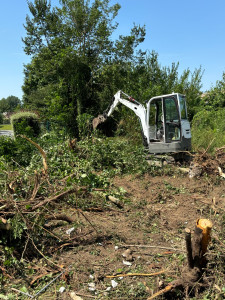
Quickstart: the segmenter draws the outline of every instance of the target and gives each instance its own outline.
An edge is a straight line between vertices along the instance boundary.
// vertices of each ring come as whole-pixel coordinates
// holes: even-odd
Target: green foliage
[[[87,138],[79,141],[73,150],[69,149],[68,141],[54,132],[51,132],[44,135],[36,141],[40,145],[47,155],[48,171],[48,180],[45,176],[41,177],[43,167],[42,160],[35,147],[26,141],[9,139],[3,138],[1,145],[5,145],[5,149],[1,146],[0,151],[4,150],[0,157],[0,167],[2,171],[0,179],[0,191],[3,199],[7,199],[8,193],[5,186],[13,182],[13,187],[12,201],[19,204],[20,210],[29,211],[29,214],[21,214],[16,210],[15,214],[6,218],[11,227],[10,232],[5,232],[1,240],[2,245],[7,244],[9,240],[12,247],[5,252],[4,262],[7,267],[15,266],[18,262],[12,255],[14,251],[13,246],[20,254],[24,251],[33,251],[30,244],[24,249],[24,238],[27,238],[27,233],[31,234],[31,230],[30,223],[32,226],[32,239],[36,245],[41,244],[46,253],[47,249],[45,248],[46,232],[41,229],[45,220],[43,214],[46,210],[40,210],[38,214],[30,210],[35,203],[27,201],[34,192],[36,179],[42,177],[38,186],[38,198],[51,198],[51,196],[74,187],[85,187],[87,194],[79,193],[64,199],[65,203],[74,205],[82,209],[90,207],[104,207],[107,193],[114,196],[122,201],[125,191],[122,189],[111,188],[111,177],[116,174],[137,173],[142,173],[151,171],[151,170],[145,159],[144,149],[136,146],[124,139],[107,138],[102,139],[98,137]],[[102,195],[95,194],[88,198],[88,192],[92,192],[96,188],[106,190]],[[29,152],[25,147],[31,147]]]
[[[218,81],[217,82],[215,87],[214,87],[209,91],[204,94],[203,95],[202,99],[202,103],[201,103],[204,108],[208,110],[212,109],[216,109],[224,108],[225,106],[225,73],[224,71],[222,78],[222,80]]]
[[[77,122],[79,133],[79,137],[82,138],[89,137],[91,135],[92,131],[92,121],[94,117],[92,115],[85,113],[84,114],[78,115],[77,118]]]
[[[225,113],[224,109],[225,105],[225,73],[224,73],[221,81],[217,81],[216,86],[206,93],[202,94],[200,101],[196,103],[195,110],[195,115],[193,119],[192,126],[192,143],[194,151],[200,148],[207,149],[209,145],[208,151],[213,153],[215,148],[224,146],[225,144],[224,132],[225,128]]]
[[[148,169],[148,165],[145,159],[145,152],[144,147],[135,146],[126,139],[118,138],[104,138],[104,139],[95,137],[91,140],[82,140],[79,144],[79,146],[82,150],[82,157],[89,161],[89,162],[95,170],[112,170],[116,173],[120,173],[121,174],[125,173],[146,172]]]
[[[0,139],[0,158],[1,156],[3,157],[7,160],[5,161],[10,161],[13,156],[14,158],[16,151],[16,142],[12,138],[4,136],[1,136]]]
[[[24,111],[25,112],[20,112],[16,113],[11,116],[11,122],[13,127],[14,135],[24,135],[28,137],[37,137],[40,133],[40,124],[38,119],[38,115],[36,113]]]
[[[24,222],[23,218],[18,214],[17,214],[9,221],[11,221],[11,225],[13,230],[12,229],[13,238],[16,239],[21,239],[22,237],[22,235],[27,228],[25,223]]]
[[[21,106],[21,102],[19,98],[15,96],[10,96],[6,98],[2,98],[0,101],[0,113],[7,112],[12,112],[14,111]]]
[[[0,136],[0,157],[5,158],[3,159],[7,162],[15,163],[22,166],[26,166],[29,165],[31,158],[35,152],[35,149],[33,145],[32,145],[27,141],[23,138],[19,137],[18,136],[16,140],[9,137],[4,136]]]
[[[0,124],[3,124],[3,116],[1,112],[0,115]]]
[[[224,109],[220,109],[216,111],[214,110],[209,111],[204,109],[195,115],[192,124],[192,140],[193,150],[197,150],[201,148],[206,149],[210,146],[208,150],[209,152],[213,152],[216,147],[221,147],[225,145],[225,138],[224,134],[225,128],[225,113]]]
[[[36,108],[51,119],[62,123],[73,137],[78,134],[77,116],[86,113],[95,115],[105,99],[101,97],[101,90],[110,82],[117,81],[116,90],[121,86],[120,81],[123,75],[123,82],[126,82],[123,70],[138,58],[143,57],[143,53],[139,51],[135,56],[136,47],[144,40],[145,32],[144,27],[138,26],[133,27],[129,36],[120,36],[117,41],[112,42],[112,33],[117,28],[117,24],[114,20],[120,8],[118,4],[110,6],[108,1],[96,0],[91,2],[78,0],[74,1],[67,0],[61,1],[61,7],[52,8],[48,1],[35,0],[34,3],[28,2],[31,16],[27,16],[25,25],[27,36],[23,39],[25,46],[25,52],[32,56],[31,62],[25,66],[25,80],[23,88],[24,94],[24,102],[26,106]],[[111,98],[115,91],[113,85],[109,93]],[[115,71],[119,65],[123,66],[119,71]],[[112,68],[115,72],[111,73]],[[116,79],[119,72],[120,76]]]

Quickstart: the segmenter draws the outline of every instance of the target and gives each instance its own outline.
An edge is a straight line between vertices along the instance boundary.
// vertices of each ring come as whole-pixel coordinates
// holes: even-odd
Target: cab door
[[[181,124],[179,110],[177,95],[170,95],[172,96],[167,96],[163,98],[163,102],[164,120],[165,140],[166,143],[176,142],[181,140]]]

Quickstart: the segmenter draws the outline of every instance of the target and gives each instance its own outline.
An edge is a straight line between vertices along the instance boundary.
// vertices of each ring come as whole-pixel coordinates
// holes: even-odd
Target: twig
[[[24,249],[23,250],[20,260],[21,262],[23,259],[23,257],[25,252],[30,238],[28,234],[27,237],[27,238]]]
[[[96,297],[91,295],[87,295],[77,292],[74,293],[78,296],[90,298],[96,299]]]
[[[30,237],[31,240],[33,245],[40,255],[47,261],[54,265],[58,268],[62,268],[56,264],[45,256],[37,247],[34,242],[32,238]]]
[[[4,205],[0,207],[0,211],[1,210],[7,206],[5,205]]]
[[[150,297],[147,298],[147,300],[151,300],[154,299],[159,296],[165,293],[166,293],[172,289],[174,287],[171,285],[166,286],[164,289],[163,289],[154,294]]]
[[[89,220],[85,215],[80,209],[77,209],[78,212],[81,213],[81,214],[87,221],[92,227],[96,232],[98,234],[99,233],[97,229],[95,227]]]
[[[41,226],[37,224],[38,226],[52,236],[57,239],[61,242],[62,242],[62,239],[58,236],[54,234],[42,226]]]
[[[174,248],[162,246],[152,245],[153,246],[149,245],[129,245],[126,244],[122,245],[118,245],[121,247],[130,247],[145,248],[155,248],[168,250],[172,251],[176,251],[183,252],[183,250],[178,248]]]
[[[36,297],[41,293],[49,286],[56,280],[64,273],[65,273],[67,269],[65,269],[59,274],[45,286],[37,293],[35,294],[35,298]],[[69,268],[71,265],[68,267]]]
[[[46,272],[43,274],[41,274],[35,277],[30,283],[31,286],[38,280],[43,277],[46,276],[51,273],[57,273],[57,271],[55,272],[50,271],[52,272]]]
[[[201,159],[204,155],[204,153],[205,155],[212,144],[214,142],[215,138],[213,138],[206,149],[201,155],[200,157]]]
[[[107,278],[125,277],[132,276],[147,276],[145,277],[155,276],[168,272],[167,270],[162,270],[162,271],[151,273],[128,273],[124,274],[110,275],[104,276]]]
[[[47,203],[58,200],[60,198],[70,194],[74,193],[78,191],[77,188],[72,188],[72,189],[65,191],[59,194],[52,197],[53,198],[48,198],[40,202],[36,205],[32,207],[32,211],[33,211],[42,206],[46,204]]]

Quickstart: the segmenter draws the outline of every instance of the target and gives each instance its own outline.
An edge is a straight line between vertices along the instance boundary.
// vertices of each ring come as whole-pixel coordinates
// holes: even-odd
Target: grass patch
[[[12,125],[10,124],[4,124],[0,125],[0,130],[12,130]]]

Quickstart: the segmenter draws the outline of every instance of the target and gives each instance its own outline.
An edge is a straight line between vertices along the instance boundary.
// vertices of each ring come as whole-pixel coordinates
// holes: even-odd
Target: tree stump
[[[186,228],[185,231],[185,236],[187,255],[188,266],[184,267],[182,271],[181,278],[173,281],[163,289],[151,296],[146,300],[152,300],[161,295],[170,291],[175,288],[182,287],[186,289],[195,285],[199,281],[201,277],[203,272],[203,268],[205,268],[207,264],[206,255],[208,245],[211,239],[210,234],[212,227],[212,222],[207,219],[198,219],[196,223],[194,232],[192,234],[190,229]]]

